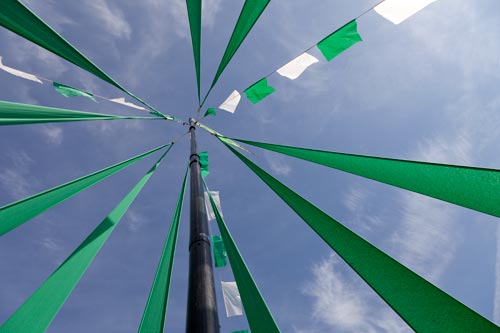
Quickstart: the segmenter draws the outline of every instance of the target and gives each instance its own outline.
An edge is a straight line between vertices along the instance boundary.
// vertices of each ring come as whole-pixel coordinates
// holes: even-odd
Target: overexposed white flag
[[[0,55],[0,69],[5,71],[11,74],[16,76],[43,84],[43,83],[39,78],[34,75],[6,66],[2,63],[2,58]]]
[[[211,204],[210,199],[207,192],[205,192],[205,204],[207,215],[208,220],[210,221],[215,220],[215,214],[212,208]],[[222,217],[224,216],[223,215],[221,207],[219,191],[210,191],[210,193],[212,197],[221,216]]]
[[[240,93],[238,91],[234,90],[231,94],[218,108],[227,111],[231,113],[234,113],[240,101],[241,97]]]
[[[243,314],[243,308],[241,299],[239,291],[236,282],[227,282],[221,281],[224,301],[227,317],[238,316]]]
[[[388,20],[395,24],[399,24],[416,13],[437,0],[386,0],[374,8],[376,12]]]
[[[276,71],[281,75],[293,80],[299,77],[307,68],[313,64],[318,62],[319,60],[313,56],[306,52],[305,52],[294,59]]]
[[[133,108],[141,110],[143,110],[147,111],[147,109],[143,107],[136,105],[132,103],[128,102],[125,101],[125,98],[116,98],[114,99],[110,99],[110,101],[127,106]]]

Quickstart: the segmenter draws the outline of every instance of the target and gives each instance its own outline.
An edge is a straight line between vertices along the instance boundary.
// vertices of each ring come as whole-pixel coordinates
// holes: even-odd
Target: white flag
[[[243,314],[243,308],[241,299],[239,291],[236,282],[227,282],[221,281],[224,301],[227,317],[238,316]]]
[[[147,109],[143,107],[136,105],[132,103],[128,102],[125,101],[125,98],[116,98],[114,99],[110,99],[110,101],[127,106],[133,108],[141,110],[143,110],[147,111]]]
[[[395,24],[399,24],[427,6],[437,0],[386,0],[375,7],[375,11],[382,16]]]
[[[34,75],[25,72],[3,65],[2,61],[2,57],[0,55],[0,69],[1,69],[13,75],[26,79],[37,82],[41,84],[43,84],[43,83],[39,78]]]
[[[205,192],[205,204],[207,215],[208,220],[210,221],[215,220],[215,214],[212,208],[211,202],[207,192]],[[223,215],[221,207],[219,191],[210,191],[210,193],[212,197],[221,216],[222,217],[224,216]]]
[[[231,113],[234,113],[240,101],[241,97],[240,93],[238,91],[234,90],[231,94],[218,108],[227,111]]]
[[[313,56],[305,52],[294,59],[276,71],[281,75],[293,80],[299,77],[307,68],[313,64],[318,62],[319,60]]]

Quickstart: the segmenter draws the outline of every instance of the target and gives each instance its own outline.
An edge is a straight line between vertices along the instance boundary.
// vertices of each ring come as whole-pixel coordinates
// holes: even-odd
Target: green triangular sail
[[[252,333],[279,333],[280,331],[256,284],[241,255],[224,221],[210,192],[207,188],[210,200],[223,241],[224,242],[231,266],[238,288],[249,324]]]
[[[329,167],[398,187],[425,195],[498,217],[500,217],[500,170],[413,161],[350,154],[302,148],[251,141],[234,139],[241,142]]]
[[[169,150],[167,150],[146,174],[99,225],[93,231],[81,244],[57,269],[16,311],[0,328],[0,333],[44,333],[67,299],[76,285],[125,213],[159,165]]]
[[[7,205],[0,208],[0,236],[12,230],[45,211],[82,191],[87,188],[92,186],[155,152],[164,148],[169,145],[164,145],[137,156],[93,173],[74,180]]]
[[[154,117],[119,116],[71,110],[26,104],[16,103],[4,101],[0,101],[0,126],[5,125],[17,125],[41,123],[64,122],[102,120],[135,119],[157,120],[160,118]]]
[[[414,330],[421,333],[446,333],[469,332],[496,333],[500,332],[500,328],[466,306],[439,289],[392,258],[329,216],[273,177],[226,143],[225,145],[315,231],[404,321]]]
[[[197,85],[198,101],[200,101],[200,59],[201,37],[201,30],[202,8],[202,0],[186,0],[186,4],[188,12],[193,52],[195,63],[196,76],[197,80]]]
[[[139,333],[163,333],[165,318],[167,310],[168,297],[170,284],[171,274],[174,263],[174,258],[182,208],[188,172],[186,169],[176,208],[164,247],[154,280],[143,315],[139,329]]]

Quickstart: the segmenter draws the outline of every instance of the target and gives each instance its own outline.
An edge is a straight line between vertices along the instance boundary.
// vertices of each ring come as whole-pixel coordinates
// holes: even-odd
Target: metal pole
[[[193,119],[190,119],[191,150],[190,161],[190,211],[189,278],[186,333],[219,333],[220,331],[217,309],[211,250],[211,244],[209,236],[207,219],[204,200],[204,194],[201,177],[199,158],[197,151],[195,132],[195,123]]]

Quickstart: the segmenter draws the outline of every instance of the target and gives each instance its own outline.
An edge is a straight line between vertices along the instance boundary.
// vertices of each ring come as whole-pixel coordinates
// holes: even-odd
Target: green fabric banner
[[[361,37],[357,31],[357,24],[356,20],[353,20],[331,34],[316,45],[328,61],[332,60],[335,57],[355,44],[362,41]]]
[[[209,173],[208,156],[208,152],[199,152],[198,156],[199,156],[200,163],[200,167],[202,178],[205,178]]]
[[[4,101],[0,101],[0,126],[5,125],[17,125],[41,123],[62,122],[82,121],[101,120],[132,119],[137,119],[156,120],[160,118],[148,117],[141,117],[119,116],[70,110],[17,103]]]
[[[138,333],[163,333],[165,318],[167,310],[168,297],[172,270],[174,263],[174,259],[180,219],[181,215],[186,184],[188,172],[187,168],[183,181],[176,208],[164,247],[154,280],[143,315]]]
[[[220,76],[252,28],[270,1],[271,0],[246,0],[239,17],[235,27],[222,59],[210,88],[213,88],[217,82]]]
[[[91,263],[127,210],[159,165],[169,150],[167,150],[146,174],[111,212],[93,231],[81,244],[57,269],[16,311],[0,328],[0,333],[44,333]]]
[[[268,82],[267,78],[263,78],[245,90],[244,92],[249,100],[254,104],[258,103],[259,102],[266,97],[275,92],[275,88],[269,85]]]
[[[206,117],[210,115],[216,116],[214,115],[218,114],[216,113],[216,109],[214,108],[208,108],[204,115],[204,117]]]
[[[215,262],[215,267],[225,267],[227,264],[227,259],[226,261],[227,253],[222,238],[219,236],[215,235],[211,237],[214,256]]]
[[[197,82],[198,101],[200,101],[200,56],[201,34],[202,7],[202,0],[186,0],[186,6],[187,6],[191,35],[192,45],[194,57]]]
[[[79,96],[86,97],[96,102],[95,98],[94,98],[92,93],[87,92],[70,86],[65,85],[55,82],[53,82],[53,86],[57,92],[66,97],[70,97]]]
[[[163,145],[140,155],[93,173],[31,196],[13,203],[0,207],[0,236],[10,231],[52,207],[105,179],[159,150],[169,145]]]
[[[73,46],[22,3],[18,0],[2,0],[0,3],[0,25],[13,32],[59,56],[107,82],[113,85],[149,108],[159,113],[166,119],[170,117],[162,114],[144,101],[124,88],[93,63],[84,55]]]
[[[500,332],[500,328],[419,276],[329,216],[280,182],[230,146],[225,144],[228,148],[263,181],[323,239],[381,298],[414,330],[421,333],[445,333],[468,332],[496,333]]]
[[[441,164],[358,155],[308,149],[243,140],[236,140],[241,142],[301,159],[357,175],[445,201],[491,215],[500,217],[500,207],[498,203],[500,199],[500,170]]]
[[[280,331],[271,313],[241,255],[226,225],[208,188],[205,184],[216,219],[227,253],[236,282],[242,301],[245,312],[249,323],[250,329],[252,333],[279,333]]]

